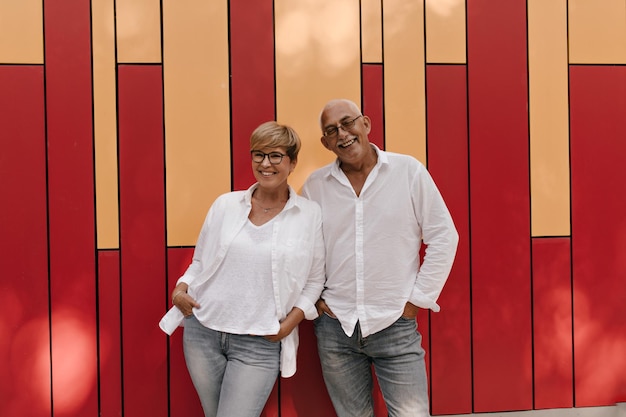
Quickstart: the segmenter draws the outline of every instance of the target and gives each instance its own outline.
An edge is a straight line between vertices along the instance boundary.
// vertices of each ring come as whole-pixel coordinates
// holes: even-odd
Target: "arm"
[[[423,241],[427,246],[423,262],[419,270],[409,302],[415,306],[439,311],[440,307],[436,302],[442,290],[450,272],[456,253],[459,237],[450,214],[440,193],[427,170],[423,169],[417,172],[415,190],[413,194],[416,210],[416,216],[421,223]],[[407,306],[411,311],[411,306]]]

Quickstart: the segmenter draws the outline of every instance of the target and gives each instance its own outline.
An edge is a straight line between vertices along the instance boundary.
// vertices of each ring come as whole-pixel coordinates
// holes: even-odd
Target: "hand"
[[[336,317],[332,311],[321,297],[316,303],[316,308],[319,316],[320,316],[324,313],[333,318],[337,318]]]
[[[187,284],[181,283],[173,290],[172,295],[172,303],[182,312],[185,317],[192,315],[192,308],[199,308],[200,306],[187,292],[188,286]]]
[[[402,316],[406,318],[413,319],[415,319],[419,310],[419,307],[418,307],[413,304],[409,302],[407,302],[404,309]]]
[[[280,324],[280,329],[278,333],[274,335],[268,335],[264,336],[267,340],[274,343],[279,342],[290,333],[293,329],[294,328],[288,329],[284,322]]]

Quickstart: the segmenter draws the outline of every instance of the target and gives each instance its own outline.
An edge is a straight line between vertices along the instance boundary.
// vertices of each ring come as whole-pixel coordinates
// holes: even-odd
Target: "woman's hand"
[[[188,287],[187,283],[180,283],[175,288],[172,293],[172,304],[176,306],[183,314],[186,317],[192,315],[192,308],[198,308],[201,306],[187,293]]]
[[[274,335],[266,335],[265,338],[272,342],[278,342],[291,333],[296,327],[305,317],[304,311],[297,307],[294,307],[290,312],[280,324],[280,328],[278,333]]]

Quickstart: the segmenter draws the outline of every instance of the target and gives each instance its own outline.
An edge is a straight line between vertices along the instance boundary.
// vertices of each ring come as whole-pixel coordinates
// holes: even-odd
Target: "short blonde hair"
[[[285,149],[286,153],[292,161],[296,161],[301,147],[301,141],[296,131],[292,128],[286,125],[282,125],[274,121],[268,121],[257,127],[253,132],[250,138],[250,150],[260,150],[264,148],[272,148],[281,147]]]

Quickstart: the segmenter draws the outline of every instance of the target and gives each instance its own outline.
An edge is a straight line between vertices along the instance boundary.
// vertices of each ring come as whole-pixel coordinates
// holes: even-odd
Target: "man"
[[[338,417],[374,417],[371,367],[373,365],[390,417],[429,416],[428,391],[423,350],[415,318],[419,307],[439,311],[436,301],[450,272],[456,251],[458,236],[449,212],[435,184],[424,166],[413,157],[382,151],[368,141],[371,123],[368,116],[362,115],[357,105],[349,100],[340,99],[327,102],[320,116],[322,132],[321,143],[338,157],[336,161],[312,173],[303,186],[303,195],[321,204],[326,252],[326,279],[325,288],[317,305],[320,316],[315,321],[315,330],[325,383]],[[426,254],[420,267],[419,252],[422,240],[427,246]]]

